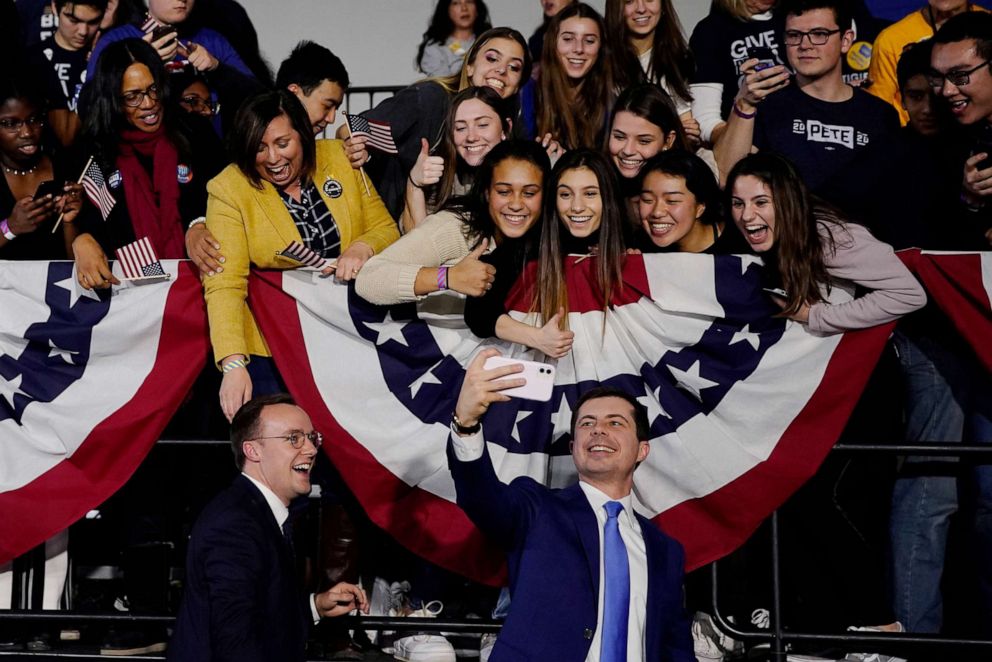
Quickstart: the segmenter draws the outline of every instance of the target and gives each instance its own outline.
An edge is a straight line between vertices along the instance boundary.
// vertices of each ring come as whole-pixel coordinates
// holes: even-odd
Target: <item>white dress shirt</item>
[[[633,513],[632,498],[629,494],[619,500],[623,505],[623,510],[618,517],[620,534],[627,551],[630,577],[630,601],[628,625],[627,662],[640,662],[644,660],[647,588],[648,575],[646,549],[640,524]],[[602,625],[604,602],[603,580],[604,576],[604,537],[603,532],[607,517],[604,504],[612,499],[596,488],[580,480],[579,484],[596,517],[599,545],[599,586],[597,602],[597,623]],[[485,442],[482,432],[462,437],[452,428],[453,449],[458,461],[467,462],[479,459],[483,453]],[[601,628],[597,627],[585,662],[599,662],[602,635]]]
[[[281,531],[283,525],[289,517],[289,509],[271,489],[246,473],[241,474],[249,479],[261,493],[272,513]],[[313,622],[316,623],[321,619],[315,603],[315,595],[310,593],[310,601],[309,601]]]

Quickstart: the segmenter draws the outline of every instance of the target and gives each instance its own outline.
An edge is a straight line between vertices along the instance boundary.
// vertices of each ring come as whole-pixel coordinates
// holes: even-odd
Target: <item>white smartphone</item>
[[[770,294],[775,295],[784,299],[788,298],[787,292],[781,288],[762,288],[763,291]]]
[[[548,401],[551,397],[554,385],[555,367],[549,364],[525,360],[496,356],[488,358],[484,367],[488,370],[509,365],[520,364],[524,367],[523,372],[510,375],[514,378],[522,377],[526,380],[526,384],[520,387],[512,388],[501,392],[512,397],[540,401]]]

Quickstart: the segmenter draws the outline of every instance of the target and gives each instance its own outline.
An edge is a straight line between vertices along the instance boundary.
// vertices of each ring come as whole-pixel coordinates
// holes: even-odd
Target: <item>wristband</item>
[[[228,362],[222,366],[222,373],[226,374],[236,369],[241,368],[246,368],[246,361],[243,359],[236,359]]]
[[[449,267],[445,266],[438,267],[437,276],[437,284],[438,290],[444,290],[448,289],[448,279],[447,281],[448,271]]]
[[[195,219],[188,224],[188,229],[192,229],[195,225],[207,223],[205,217],[202,216]]]
[[[736,100],[732,105],[732,112],[738,117],[746,120],[755,118],[756,112],[755,110],[750,113],[746,113],[739,108]]]
[[[465,436],[478,433],[481,429],[481,420],[477,420],[475,424],[470,426],[466,426],[459,421],[457,414],[453,412],[452,417],[452,424],[455,430],[460,435]]]
[[[422,185],[418,185],[412,178],[412,170],[410,174],[408,174],[408,179],[413,186],[418,189],[422,189],[423,187]]]
[[[8,241],[13,241],[17,236],[10,230],[9,225],[9,219],[4,218],[0,223],[0,231],[3,235]]]

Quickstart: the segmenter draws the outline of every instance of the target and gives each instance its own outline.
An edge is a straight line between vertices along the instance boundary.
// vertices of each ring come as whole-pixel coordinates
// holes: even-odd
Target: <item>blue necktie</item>
[[[608,515],[604,528],[604,598],[600,662],[625,662],[627,658],[627,643],[630,587],[629,566],[626,548],[620,534],[618,516],[624,507],[620,502],[610,501],[603,505]]]

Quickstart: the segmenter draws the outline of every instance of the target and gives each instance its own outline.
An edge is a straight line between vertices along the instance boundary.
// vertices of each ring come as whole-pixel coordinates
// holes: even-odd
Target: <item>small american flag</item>
[[[124,279],[133,279],[167,275],[164,270],[148,238],[145,237],[117,249],[116,255],[121,266]]]
[[[375,120],[369,120],[359,115],[348,114],[346,117],[350,132],[354,136],[361,136],[367,139],[368,145],[386,153],[397,154],[398,150],[391,134],[391,128],[388,123]]]
[[[277,254],[294,260],[306,266],[321,270],[331,265],[332,263],[301,243],[293,240],[288,246]]]
[[[104,220],[106,220],[111,212],[116,203],[116,201],[108,189],[102,172],[97,162],[91,161],[80,181],[81,184],[92,203],[98,207]]]

